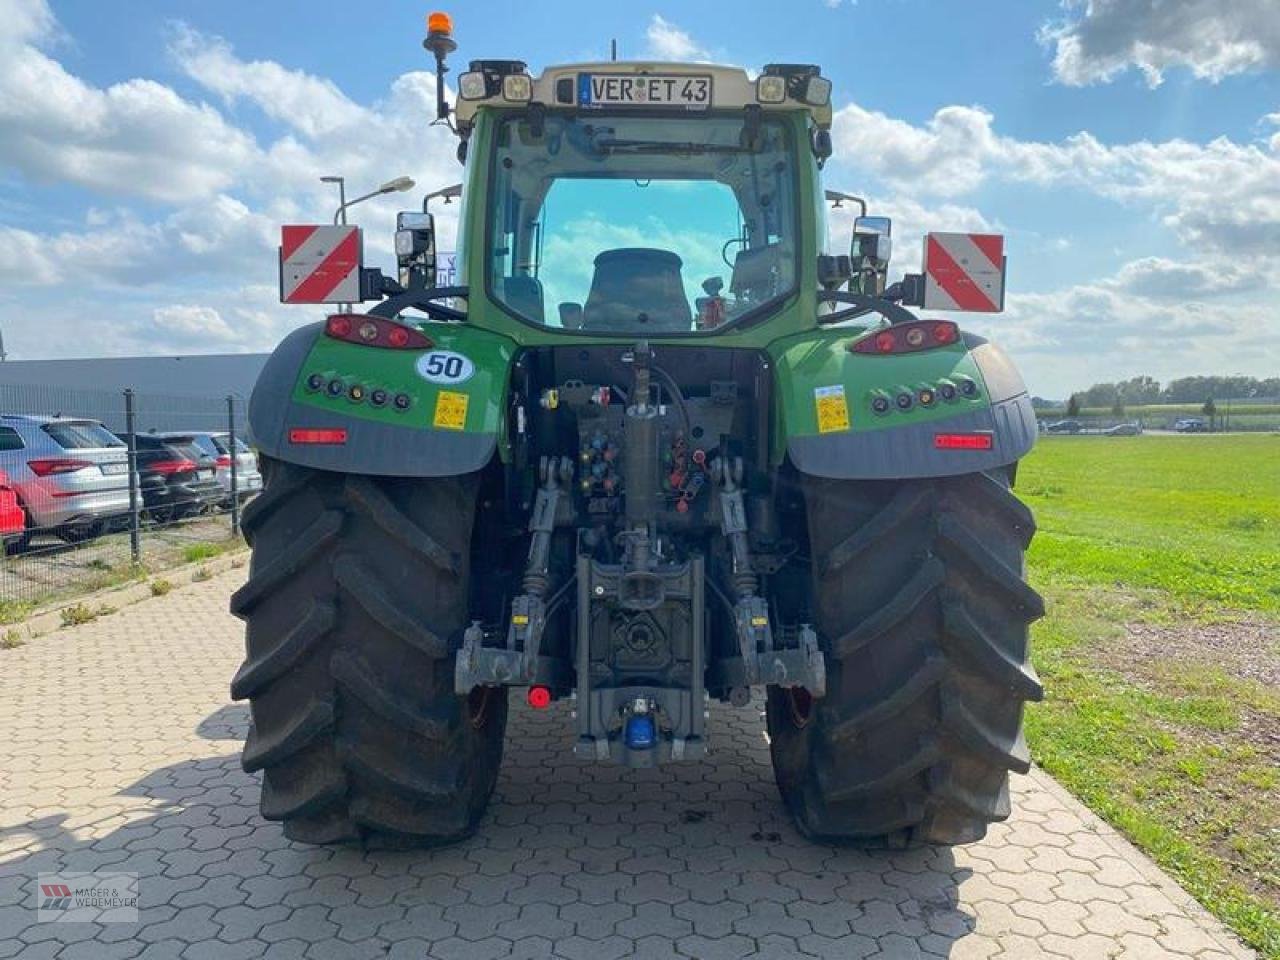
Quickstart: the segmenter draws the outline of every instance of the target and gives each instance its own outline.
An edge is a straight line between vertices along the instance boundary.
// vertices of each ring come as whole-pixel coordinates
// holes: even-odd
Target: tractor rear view
[[[714,742],[711,700],[746,710],[762,692],[776,781],[799,829],[812,838],[871,846],[970,842],[1009,813],[1008,773],[1028,770],[1021,709],[1042,690],[1027,660],[1028,625],[1043,609],[1022,575],[1034,519],[1011,491],[1016,466],[1037,435],[1029,395],[1003,351],[948,319],[923,318],[908,308],[997,311],[1003,303],[1004,255],[999,236],[929,234],[922,273],[888,284],[892,224],[854,197],[822,189],[821,169],[831,153],[831,86],[815,65],[769,64],[754,80],[735,67],[621,61],[553,67],[534,77],[520,61],[473,61],[459,77],[456,105],[444,102],[443,79],[454,44],[446,16],[432,14],[427,40],[440,80],[439,117],[457,132],[466,180],[426,198],[463,196],[456,250],[460,286],[438,286],[435,221],[428,209],[400,214],[395,278],[363,265],[356,227],[284,227],[281,296],[289,302],[377,301],[294,331],[272,355],[252,396],[249,425],[264,458],[265,490],[244,513],[253,566],[231,609],[246,621],[248,655],[232,686],[254,716],[243,765],[263,774],[262,811],[296,840],[436,844],[464,837],[478,825],[499,773],[512,687],[536,710],[569,700],[565,748],[586,759],[636,768],[701,760]],[[825,250],[827,205],[861,204],[848,253]]]

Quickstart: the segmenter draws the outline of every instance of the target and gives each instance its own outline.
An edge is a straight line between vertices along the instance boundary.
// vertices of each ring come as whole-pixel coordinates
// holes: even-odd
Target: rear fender
[[[423,323],[420,328],[435,343],[431,351],[383,349],[344,342],[324,335],[324,325],[317,322],[294,331],[272,352],[255,386],[249,406],[249,426],[253,441],[269,457],[319,469],[386,476],[432,477],[462,474],[482,469],[505,442],[505,401],[515,345],[504,337],[461,324]],[[291,433],[299,429],[337,429],[346,431],[344,443],[318,444],[292,442]],[[469,360],[471,373],[461,378],[438,373],[446,365],[428,359],[444,350]],[[392,399],[379,409],[371,404],[374,390],[409,397],[408,409],[397,409]],[[325,384],[317,391],[308,382],[316,374]],[[348,390],[358,384],[364,396],[353,400]],[[328,391],[333,382],[344,386],[339,396]]]
[[[839,479],[889,479],[942,476],[994,469],[1015,463],[1033,447],[1038,432],[1034,412],[1022,379],[1002,349],[970,333],[952,346],[901,355],[868,355],[851,353],[847,347],[860,331],[835,328],[788,338],[771,346],[777,387],[773,456],[776,464],[788,456],[801,473]],[[935,438],[939,433],[990,434],[990,450],[938,449]],[[976,385],[976,394],[946,402],[937,391],[943,383],[962,384],[967,379]],[[890,399],[890,411],[877,414],[871,404],[881,393]],[[933,389],[936,400],[926,407],[918,401],[921,388]],[[905,392],[914,398],[908,411],[899,409],[895,400]]]

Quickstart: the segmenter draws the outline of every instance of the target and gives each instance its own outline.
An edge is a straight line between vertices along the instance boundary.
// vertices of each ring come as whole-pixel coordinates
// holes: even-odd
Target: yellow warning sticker
[[[469,402],[469,394],[442,390],[438,393],[433,420],[433,426],[440,429],[464,430]]]
[[[834,385],[814,388],[817,422],[819,433],[846,431],[850,429],[849,411],[843,385]]]

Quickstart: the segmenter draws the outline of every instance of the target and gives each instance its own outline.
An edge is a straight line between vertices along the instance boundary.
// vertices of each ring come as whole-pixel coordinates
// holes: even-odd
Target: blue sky
[[[516,57],[533,66],[605,56],[614,37],[624,58],[711,59],[755,68],[772,61],[819,62],[834,82],[836,156],[827,168],[827,186],[863,194],[895,219],[899,270],[913,267],[923,230],[979,229],[1006,232],[1010,258],[1009,311],[964,322],[1008,344],[1037,393],[1056,397],[1097,380],[1147,373],[1160,378],[1196,373],[1275,374],[1280,365],[1280,253],[1280,22],[1272,0],[1081,0],[1075,2],[904,0],[793,0],[787,5],[741,0],[693,4],[469,3],[453,8],[461,64],[469,57]],[[426,126],[434,89],[421,46],[423,9],[401,2],[257,2],[0,0],[0,298],[0,326],[10,358],[263,350],[314,313],[275,304],[274,238],[279,222],[323,218],[333,203],[318,175],[343,172],[355,189],[407,172],[428,190],[459,179],[448,136]],[[389,264],[391,226],[399,199],[365,205],[360,215],[371,260]]]

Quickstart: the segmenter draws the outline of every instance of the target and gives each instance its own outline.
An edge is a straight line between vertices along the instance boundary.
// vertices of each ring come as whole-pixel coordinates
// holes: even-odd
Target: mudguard
[[[900,355],[868,355],[851,353],[846,347],[861,331],[835,328],[780,341],[772,347],[778,400],[773,451],[775,463],[787,456],[801,473],[837,479],[892,479],[954,475],[998,468],[1016,462],[1032,448],[1038,433],[1032,404],[1021,377],[1001,348],[969,333],[952,346]],[[991,449],[939,448],[938,434],[974,434],[991,436]],[[938,391],[944,383],[963,388],[966,381],[974,383],[973,394],[946,401]],[[891,401],[887,412],[877,412],[872,405],[878,395]],[[919,402],[921,389],[932,389],[935,398],[928,406]],[[896,399],[905,393],[913,398],[907,410],[899,407]]]
[[[457,475],[482,469],[505,442],[505,401],[515,344],[503,336],[459,324],[423,323],[420,328],[435,344],[431,350],[393,350],[354,344],[325,336],[322,322],[303,327],[290,334],[270,356],[255,386],[249,405],[249,426],[254,444],[267,456],[319,469],[386,476],[429,477]],[[346,430],[344,443],[294,443],[294,430]],[[374,390],[386,391],[389,400],[380,407],[372,403]],[[465,362],[442,362],[442,358],[461,356]],[[397,396],[405,397],[403,410],[394,403]],[[317,390],[310,381],[315,375],[322,384]]]

